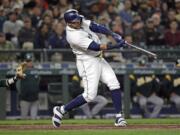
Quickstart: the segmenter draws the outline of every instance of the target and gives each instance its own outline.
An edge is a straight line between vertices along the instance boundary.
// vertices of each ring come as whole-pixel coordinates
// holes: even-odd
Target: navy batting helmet
[[[64,19],[66,23],[72,22],[77,20],[81,20],[82,18],[82,16],[78,14],[78,11],[74,9],[69,9],[71,10],[67,10],[64,14]]]

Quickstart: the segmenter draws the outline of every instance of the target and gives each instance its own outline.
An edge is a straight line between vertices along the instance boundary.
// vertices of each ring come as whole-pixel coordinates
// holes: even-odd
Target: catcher
[[[16,69],[16,75],[15,76],[11,78],[5,79],[0,80],[0,87],[8,87],[14,83],[19,79],[24,79],[26,75],[25,76],[24,71],[26,68],[27,63],[26,62],[22,62],[24,63],[19,64],[17,68]]]

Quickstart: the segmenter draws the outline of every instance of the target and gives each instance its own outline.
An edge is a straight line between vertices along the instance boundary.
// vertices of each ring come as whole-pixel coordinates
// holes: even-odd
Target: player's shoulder
[[[67,41],[77,43],[78,41],[79,43],[82,38],[83,34],[80,30],[75,30],[77,31],[66,31],[66,37]]]
[[[85,26],[89,27],[91,22],[91,20],[83,19],[82,21],[82,25]]]

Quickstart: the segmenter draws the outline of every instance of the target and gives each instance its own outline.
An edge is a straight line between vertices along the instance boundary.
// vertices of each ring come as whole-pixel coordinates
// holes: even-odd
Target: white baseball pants
[[[97,95],[98,85],[99,81],[101,81],[106,84],[109,88],[110,90],[119,89],[120,87],[120,85],[114,72],[111,67],[106,61],[104,58],[98,57],[94,57],[87,59],[83,60],[77,59],[77,61],[76,63],[79,74],[82,79],[84,87],[84,93],[82,94],[86,101],[89,102],[93,101],[94,99]]]

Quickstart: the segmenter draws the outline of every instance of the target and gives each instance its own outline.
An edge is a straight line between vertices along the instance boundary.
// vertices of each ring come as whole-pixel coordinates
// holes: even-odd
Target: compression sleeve
[[[89,29],[94,32],[103,34],[108,35],[112,35],[112,31],[107,28],[104,26],[100,24],[98,24],[92,21],[90,24]]]
[[[102,50],[100,49],[100,45],[93,41],[92,41],[88,47],[89,50],[98,51]],[[110,44],[107,44],[107,50],[109,50],[117,48],[123,47],[125,43],[124,40],[120,43],[118,43],[114,45]]]
[[[89,50],[98,51],[100,51],[100,45],[93,41],[92,41],[88,47]]]

